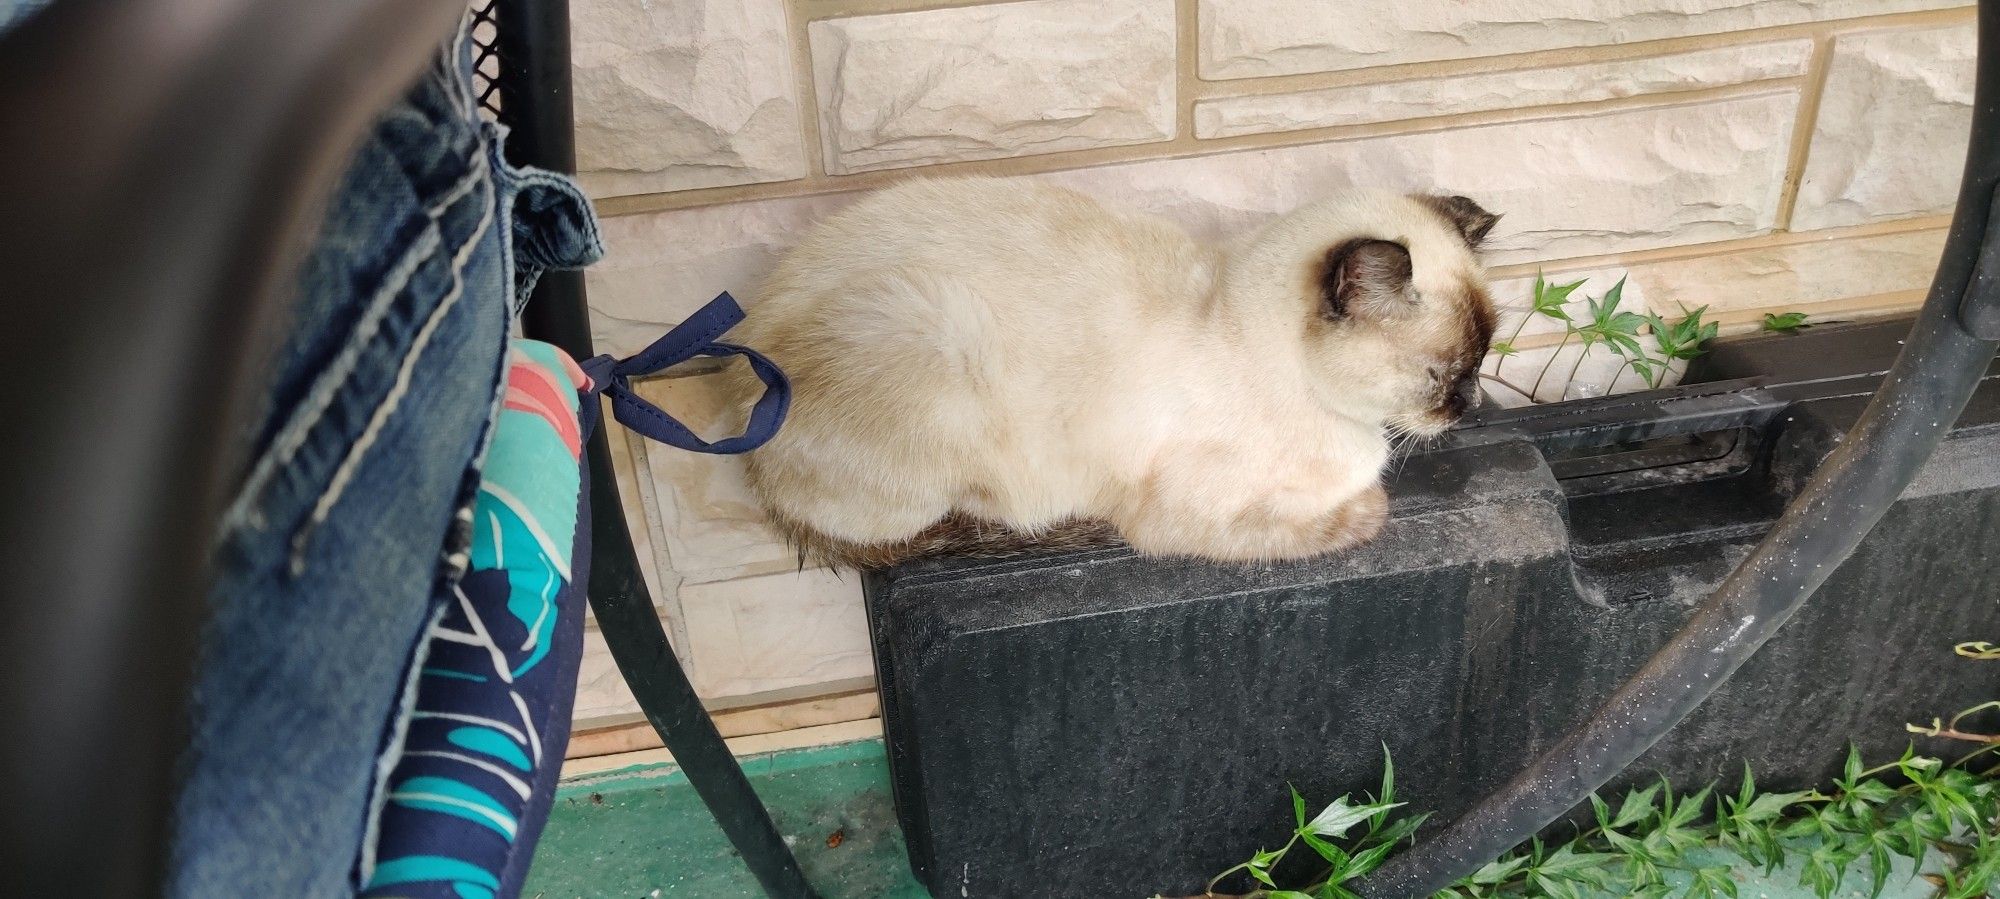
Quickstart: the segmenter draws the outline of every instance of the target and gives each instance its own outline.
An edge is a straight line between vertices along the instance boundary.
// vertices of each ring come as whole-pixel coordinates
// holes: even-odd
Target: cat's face
[[[1496,316],[1483,271],[1474,252],[1499,218],[1465,197],[1421,196],[1379,198],[1362,235],[1344,237],[1320,250],[1310,269],[1316,295],[1306,328],[1308,356],[1321,366],[1331,395],[1376,415],[1391,431],[1428,436],[1443,432],[1478,402],[1478,372],[1495,330]]]

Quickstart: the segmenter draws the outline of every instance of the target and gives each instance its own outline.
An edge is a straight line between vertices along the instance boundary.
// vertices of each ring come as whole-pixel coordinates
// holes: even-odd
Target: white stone
[[[655,516],[651,514],[653,493],[650,480],[643,480],[636,475],[633,460],[633,444],[644,444],[644,439],[621,427],[607,428],[607,437],[622,508],[644,583],[654,604],[670,611],[674,606],[673,590],[678,587],[672,578],[662,578],[653,540]],[[587,621],[593,620],[593,613],[586,604]],[[646,452],[642,445],[636,448],[641,453]]]
[[[879,703],[870,688],[872,678],[844,675],[777,690],[754,692],[704,693],[697,678],[697,692],[725,738],[879,717]],[[641,710],[598,629],[593,626],[586,628],[572,718],[579,728],[631,723]],[[677,650],[690,677],[694,677],[693,656]],[[659,745],[656,738],[642,737],[633,740],[647,748]],[[574,757],[578,746],[573,742],[569,753]],[[731,689],[731,681],[724,680],[721,687]],[[857,606],[861,600],[857,595],[851,599]]]
[[[628,714],[639,710],[635,699],[612,658],[600,632],[593,626],[585,629],[577,686],[571,719],[579,721]]]
[[[1799,309],[1927,289],[1942,251],[1945,230],[1929,229],[1893,234],[1808,242],[1637,264],[1628,267],[1553,271],[1547,278],[1566,283],[1583,277],[1590,280],[1576,296],[1598,293],[1621,276],[1629,276],[1632,287],[1651,310],[1664,316],[1707,305],[1713,314]],[[1525,303],[1533,276],[1494,280],[1496,301]]]
[[[1961,0],[1407,0],[1390,4],[1374,0],[1200,0],[1200,71],[1203,78],[1224,79],[1354,69],[1365,67],[1635,42],[1813,21],[1967,5]]]
[[[1503,215],[1488,258],[1496,265],[1746,237],[1770,230],[1774,221],[1797,94],[1780,92],[1682,106],[1624,111],[1551,123],[1528,122],[1094,167],[1032,176],[1080,190],[1115,206],[1160,214],[1208,240],[1238,235],[1306,202],[1355,185],[1405,190],[1449,190],[1466,194]],[[610,255],[590,272],[590,296],[602,333],[616,337],[607,351],[630,353],[725,289],[754,310],[758,283],[813,222],[856,198],[850,194],[772,200],[607,218],[603,224]]]
[[[1165,140],[1174,136],[1175,46],[1173,0],[1033,0],[1022,2],[823,20],[810,25],[810,34],[828,171],[838,173],[952,161],[986,159]]]
[[[873,665],[858,577],[849,574],[844,579],[822,568],[683,587],[681,597],[687,620],[696,689],[705,698],[718,699],[762,694],[833,682],[852,682],[873,676]]]
[[[805,173],[805,159],[783,0],[578,0],[572,7],[573,85],[577,125],[577,150],[581,184],[594,196],[602,197],[801,178]]]
[[[1412,191],[1443,190],[1466,194],[1503,216],[1489,244],[1493,265],[1746,237],[1770,230],[1775,218],[1797,95],[1787,90],[1684,106],[1623,111],[1553,122],[1522,122],[1092,168],[1041,176],[1122,206],[1163,214],[1210,240],[1237,235],[1308,202],[1354,186]]]
[[[1573,342],[1525,350],[1511,357],[1488,356],[1481,370],[1507,382],[1502,384],[1491,378],[1481,380],[1486,396],[1501,407],[1511,408],[1529,404],[1525,393],[1531,391],[1543,403],[1611,395],[1677,384],[1687,364],[1677,361],[1665,372],[1656,372],[1652,381],[1632,368],[1626,359],[1600,344],[1586,348],[1580,342]]]
[[[754,304],[757,283],[813,222],[856,198],[855,193],[718,205],[656,213],[607,217],[600,220],[607,251],[605,259],[585,271],[599,351],[629,356],[722,292],[730,292],[747,306]]]
[[[1812,41],[1798,40],[1702,50],[1657,57],[1341,87],[1297,92],[1201,100],[1195,107],[1196,135],[1204,139],[1619,98],[1804,75],[1812,50]]]
[[[1837,40],[1794,213],[1793,228],[1803,230],[1950,211],[1956,198],[1970,127],[1976,40],[1972,24],[1951,27],[1845,35]]]

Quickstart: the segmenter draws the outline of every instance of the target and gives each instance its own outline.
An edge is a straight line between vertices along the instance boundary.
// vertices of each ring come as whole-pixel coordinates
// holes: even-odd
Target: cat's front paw
[[[1378,485],[1369,488],[1321,518],[1318,523],[1319,528],[1318,541],[1320,554],[1339,552],[1364,544],[1377,536],[1387,519],[1388,502],[1385,489]]]

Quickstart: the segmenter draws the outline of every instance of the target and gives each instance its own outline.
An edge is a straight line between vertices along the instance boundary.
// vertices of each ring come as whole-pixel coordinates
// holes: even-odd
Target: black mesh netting
[[[498,45],[498,0],[474,0],[472,5],[473,25],[472,36],[474,47],[474,86],[478,93],[481,115],[489,120],[499,121],[503,100],[499,79],[501,63]]]

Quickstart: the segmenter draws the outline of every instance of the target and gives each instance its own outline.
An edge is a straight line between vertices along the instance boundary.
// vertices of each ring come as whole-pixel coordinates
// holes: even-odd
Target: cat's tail
[[[831,537],[799,522],[774,516],[774,523],[798,552],[800,568],[810,565],[851,568],[860,570],[884,568],[915,559],[942,556],[982,559],[995,559],[1114,547],[1124,542],[1108,522],[1076,518],[1030,534],[955,512],[908,539],[884,543],[859,543]]]

